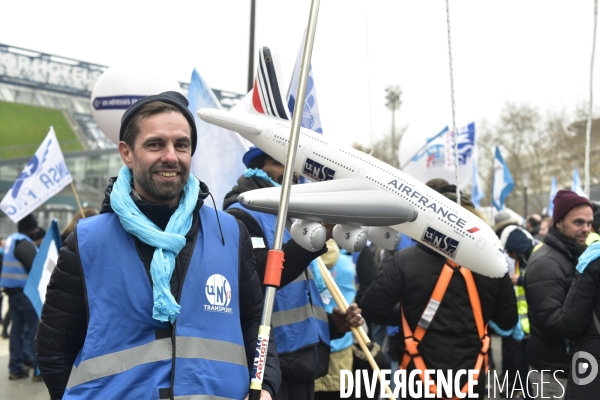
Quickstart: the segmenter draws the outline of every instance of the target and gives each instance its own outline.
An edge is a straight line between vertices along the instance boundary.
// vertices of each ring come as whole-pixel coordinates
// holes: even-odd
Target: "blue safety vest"
[[[272,325],[277,348],[278,354],[284,354],[293,352],[311,345],[317,345],[320,341],[329,346],[330,340],[327,316],[322,299],[309,268],[295,280],[277,291],[274,302],[272,320]],[[254,211],[243,208],[239,203],[234,203],[228,208],[237,208],[241,209],[254,217],[260,225],[267,240],[269,248],[273,247],[276,222],[276,216],[269,214]],[[291,239],[291,235],[286,228],[283,240],[284,244]]]
[[[354,284],[356,272],[352,257],[346,250],[341,249],[338,259],[334,267],[329,270],[345,299],[349,304],[353,302],[357,292]],[[347,332],[342,338],[331,340],[330,348],[332,352],[340,351],[349,348],[353,343],[353,336],[352,332]],[[332,300],[324,307],[329,314],[338,305]]]
[[[28,276],[27,272],[19,260],[16,258],[14,253],[16,245],[18,241],[25,240],[33,244],[36,249],[38,248],[33,241],[27,236],[21,233],[13,233],[6,239],[5,248],[2,265],[2,270],[0,278],[0,287],[11,288],[24,288]]]
[[[249,391],[249,374],[240,320],[238,280],[239,257],[239,227],[235,219],[225,213],[219,212],[225,246],[222,242],[214,210],[203,206],[200,210],[201,223],[189,265],[181,284],[180,313],[174,325],[152,319],[153,291],[149,276],[137,252],[134,237],[123,229],[117,216],[112,212],[81,220],[75,229],[85,286],[89,321],[84,345],[77,355],[63,399],[155,399],[170,398],[171,392],[175,398],[242,399]]]

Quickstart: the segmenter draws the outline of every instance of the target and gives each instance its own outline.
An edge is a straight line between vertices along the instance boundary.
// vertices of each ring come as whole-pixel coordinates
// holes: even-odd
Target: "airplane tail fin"
[[[259,51],[259,59],[257,71],[254,82],[251,112],[263,114],[282,119],[290,120],[286,105],[281,91],[282,87],[279,82],[281,82],[281,72],[278,55],[272,53],[268,47],[262,47]]]

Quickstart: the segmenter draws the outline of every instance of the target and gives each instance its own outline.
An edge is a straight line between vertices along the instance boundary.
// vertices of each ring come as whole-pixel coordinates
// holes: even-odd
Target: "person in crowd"
[[[100,214],[80,220],[61,248],[56,267],[51,276],[36,338],[36,345],[40,370],[52,399],[126,399],[222,398],[242,399],[248,394],[264,295],[255,271],[251,240],[245,227],[229,215],[203,205],[209,194],[208,187],[189,172],[191,161],[198,140],[194,117],[188,109],[188,101],[179,92],[164,92],[141,99],[127,109],[121,120],[119,151],[124,164],[117,177],[110,180]],[[280,374],[275,348],[269,346],[261,399],[271,399],[279,388]]]
[[[588,246],[578,261],[574,278],[561,311],[561,317],[567,335],[575,338],[574,354],[572,364],[575,368],[569,375],[565,395],[565,400],[584,400],[596,398],[600,392],[600,379],[591,375],[599,373],[598,366],[600,366],[600,251],[600,203],[592,201],[594,208],[594,220],[592,226],[594,232],[589,235],[586,241]],[[594,373],[594,360],[597,368]]]
[[[512,333],[504,331],[495,325],[493,321],[490,324],[490,333],[500,335],[501,343],[501,367],[503,375],[508,377],[508,382],[513,383],[515,379],[519,366],[519,353],[518,342],[514,340]],[[505,232],[510,232],[514,229],[521,226],[521,220],[506,210],[497,213],[494,218],[495,223],[493,229],[500,240]],[[516,259],[512,257],[505,251],[505,256],[507,260],[508,268],[508,273],[511,278],[517,276]]]
[[[510,225],[503,230],[500,238],[503,245],[508,256],[515,261],[515,273],[511,274],[510,276],[514,286],[517,299],[517,308],[519,316],[519,321],[522,332],[516,339],[514,334],[502,332],[502,351],[503,365],[508,367],[510,362],[510,368],[505,370],[508,375],[509,387],[512,387],[513,383],[517,382],[517,388],[521,386],[518,382],[525,384],[529,368],[526,356],[526,351],[530,330],[529,318],[524,286],[524,278],[529,258],[533,252],[536,244],[538,243],[526,229],[514,225]],[[521,391],[523,398],[528,398],[527,389],[522,388],[526,390]],[[518,371],[520,380],[516,381],[516,372]],[[509,360],[509,363],[504,363],[505,358]],[[498,327],[495,331],[501,331]]]
[[[291,221],[287,222],[283,237],[284,267],[281,278],[281,285],[276,294],[274,303],[272,325],[282,373],[282,383],[275,400],[313,400],[315,379],[325,375],[328,371],[330,350],[330,339],[340,337],[353,326],[360,326],[363,322],[357,304],[351,304],[344,314],[336,307],[331,314],[326,313],[321,296],[324,284],[315,260],[319,256],[327,252],[327,246],[313,253],[303,248],[294,241],[289,231]],[[225,197],[223,205],[224,210],[234,216],[246,226],[252,240],[258,275],[262,282],[264,274],[268,252],[273,245],[276,222],[276,216],[243,208],[236,199],[240,194],[250,190],[281,185],[284,173],[284,166],[258,148],[254,146],[243,155],[243,162],[248,169],[237,181],[237,183]],[[294,182],[298,182],[298,175],[294,175]],[[331,238],[330,229],[326,237]]]
[[[40,380],[35,373],[37,365],[35,357],[34,333],[38,322],[38,316],[32,304],[23,291],[30,270],[37,252],[37,247],[34,240],[39,230],[37,221],[33,215],[29,214],[17,223],[18,232],[12,234],[6,240],[5,248],[0,279],[0,286],[8,297],[11,326],[9,340],[9,380],[29,378],[29,372],[24,363],[32,366],[34,371],[32,378],[36,382]],[[31,357],[31,359],[24,359],[24,357]],[[24,350],[23,346],[29,347]]]
[[[92,207],[86,207],[81,210],[74,214],[74,215],[69,222],[61,232],[61,237],[63,244],[69,235],[73,231],[78,220],[82,218],[85,218],[99,214],[98,210]]]
[[[539,241],[542,242],[544,237],[553,223],[552,221],[552,217],[547,215],[544,215],[540,224],[540,228],[537,234],[538,235],[534,235],[534,238]]]
[[[32,236],[32,240],[33,240],[37,248],[39,248],[46,234],[46,230],[44,228],[40,227],[39,227],[36,233]]]
[[[571,368],[571,359],[573,355],[573,345],[572,338],[561,319],[561,311],[574,276],[578,259],[587,247],[585,243],[593,222],[593,211],[591,203],[585,198],[569,190],[559,190],[554,198],[553,225],[545,236],[542,246],[531,255],[525,278],[525,289],[531,333],[527,347],[527,357],[530,367],[529,381],[533,385],[540,387],[543,377],[543,369],[555,377],[544,384],[544,394],[556,398],[563,398],[565,385]]]
[[[1,274],[3,258],[5,241],[5,238],[1,237],[0,238],[0,274]],[[0,290],[0,322],[3,322],[2,312],[3,296],[2,292]]]
[[[331,351],[328,371],[326,375],[317,379],[315,383],[315,400],[334,400],[340,398],[340,377],[342,369],[349,370],[353,370],[353,353],[352,348],[353,340],[353,336],[352,332],[346,332],[344,336],[338,339],[334,339],[330,341],[330,347]],[[340,249],[334,239],[329,239],[327,243],[328,252],[321,257],[347,303],[350,304],[355,300],[356,292],[355,282],[356,270],[351,254],[344,249]],[[334,300],[329,290],[323,294],[324,305],[327,312],[330,314],[337,305]]]
[[[399,326],[404,340],[397,347],[396,357],[401,360],[400,369],[407,369],[407,377],[413,369],[431,369],[440,370],[477,369],[479,378],[475,392],[482,396],[485,391],[485,374],[490,341],[486,331],[487,322],[492,319],[503,329],[514,329],[518,321],[515,293],[508,273],[501,279],[474,274],[424,245],[418,244],[398,252],[384,264],[380,273],[359,302],[365,319],[378,323]],[[439,302],[439,307],[431,319],[424,312],[433,297]],[[465,198],[461,198],[461,206],[478,215],[472,204]],[[439,283],[448,287],[442,294],[434,289]],[[445,197],[456,200],[456,193],[444,192]],[[460,382],[462,391],[466,392],[466,376]],[[434,394],[437,388],[431,387]]]
[[[541,226],[542,217],[539,214],[535,213],[527,216],[525,220],[525,228],[530,234],[533,237],[538,234]]]

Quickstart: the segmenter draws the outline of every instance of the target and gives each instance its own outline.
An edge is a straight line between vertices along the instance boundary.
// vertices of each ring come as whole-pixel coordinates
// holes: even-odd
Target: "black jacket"
[[[397,305],[401,299],[408,324],[413,332],[430,299],[445,262],[446,258],[421,244],[396,252],[393,257],[385,261],[379,274],[362,298],[359,304],[365,319],[377,324],[400,326],[402,332],[400,311]],[[418,348],[428,369],[473,369],[481,347],[473,313],[465,282],[461,273],[457,271],[453,276],[437,311]],[[491,319],[504,329],[509,329],[515,326],[518,320],[515,295],[512,283],[507,274],[501,279],[491,278],[473,273],[474,280],[478,290],[485,324]],[[401,360],[404,352],[404,341],[390,356]],[[414,368],[411,362],[409,369]]]
[[[531,255],[525,276],[525,288],[531,334],[527,348],[527,360],[534,369],[540,370],[565,371],[556,375],[566,377],[570,370],[573,349],[572,342],[561,317],[561,311],[574,276],[578,258],[585,249],[585,247],[562,235],[555,227],[551,227],[544,239],[544,244]]]
[[[326,374],[328,370],[330,348],[321,343],[316,347],[308,347],[291,353],[279,354],[283,379],[294,380],[313,380]],[[254,255],[256,262],[256,270],[261,280],[263,280],[269,248],[268,242],[260,225],[250,214],[240,209],[235,208],[227,209],[233,204],[237,202],[238,195],[247,191],[267,187],[273,187],[270,183],[256,177],[247,178],[242,175],[232,189],[225,197],[223,207],[229,213],[234,216],[246,226],[251,237],[261,237],[267,248],[254,248]],[[304,272],[312,260],[327,252],[326,245],[320,251],[311,252],[299,246],[292,238],[282,246],[285,258],[281,281],[281,287],[291,282]],[[328,316],[330,320],[329,326],[331,339],[342,337],[341,333],[334,331],[330,313]],[[288,227],[292,223],[288,220]]]
[[[596,361],[600,366],[600,326],[596,326],[593,317],[593,313],[600,319],[600,259],[596,259],[588,265],[583,274],[576,273],[566,299],[561,315],[565,328],[566,335],[575,338],[574,352],[588,352]],[[597,398],[600,391],[600,378],[596,378],[592,382],[585,385],[574,384],[573,376],[576,372],[572,372],[569,376],[564,400],[584,400]],[[580,376],[577,372],[578,377],[585,378],[585,374]]]
[[[77,247],[76,232],[69,236],[61,249],[56,267],[51,277],[36,337],[36,347],[39,367],[52,398],[58,399],[62,398],[74,360],[84,343],[87,330],[88,311],[85,300],[85,290]],[[240,247],[241,253],[239,271],[240,317],[248,364],[251,373],[253,364],[260,320],[262,313],[263,295],[259,281],[254,269],[254,259],[252,255],[252,245],[245,227],[238,222],[240,230]],[[186,236],[186,244],[176,258],[176,266],[170,282],[171,290],[177,301],[181,281],[190,260],[194,242],[201,223],[198,212],[208,194],[208,188],[201,182],[201,189],[190,230]],[[140,210],[159,227],[164,230],[173,212],[169,207],[150,203],[132,191],[132,198]],[[274,395],[278,390],[281,379],[275,344],[270,342],[263,388]],[[135,238],[136,247],[152,283],[149,271],[154,249]],[[106,194],[101,213],[113,212],[110,206],[110,195],[115,178],[112,178],[106,190]]]

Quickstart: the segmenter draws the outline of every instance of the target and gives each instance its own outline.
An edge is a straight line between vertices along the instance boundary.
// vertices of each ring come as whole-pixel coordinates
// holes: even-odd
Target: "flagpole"
[[[317,22],[320,0],[312,0],[309,17],[296,98],[291,124],[288,149],[281,189],[281,195],[272,249],[268,253],[264,280],[265,292],[262,315],[260,324],[253,370],[250,386],[250,400],[259,400],[262,387],[266,360],[265,356],[269,340],[271,320],[276,291],[280,284],[284,258],[282,248],[284,232],[287,216],[289,198],[294,170],[294,166],[300,131],[303,110],[308,80],[308,76]]]
[[[385,392],[389,395],[392,400],[395,400],[394,394],[384,380],[385,379],[373,356],[367,346],[371,344],[370,340],[362,326],[356,328],[351,326],[351,330],[355,338],[374,372],[376,373],[381,385],[385,388]],[[317,258],[319,270],[327,287],[338,307],[341,311],[345,312],[349,306],[347,302],[323,261],[321,257]]]
[[[70,182],[72,189],[82,217],[85,217],[83,209],[81,203],[74,185],[73,181]]]

